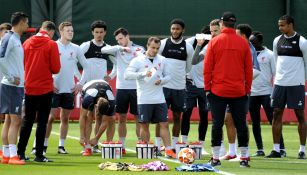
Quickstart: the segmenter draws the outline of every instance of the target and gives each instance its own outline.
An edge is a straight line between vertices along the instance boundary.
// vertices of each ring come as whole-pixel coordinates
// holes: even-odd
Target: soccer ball
[[[180,162],[187,164],[192,164],[194,162],[196,155],[194,151],[192,149],[188,148],[183,148],[183,150],[182,148],[178,154],[178,158]]]

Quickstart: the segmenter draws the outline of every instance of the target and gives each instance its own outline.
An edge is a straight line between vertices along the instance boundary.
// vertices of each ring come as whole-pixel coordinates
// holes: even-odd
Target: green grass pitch
[[[119,160],[103,160],[99,154],[89,157],[82,157],[80,153],[81,149],[77,139],[73,139],[79,136],[79,127],[78,123],[70,123],[68,136],[72,136],[66,140],[65,147],[69,154],[67,155],[58,155],[57,152],[58,139],[59,123],[54,123],[53,132],[49,140],[49,145],[47,153],[47,157],[55,161],[52,163],[37,163],[33,162],[34,155],[30,155],[30,153],[33,141],[34,131],[32,131],[32,135],[28,145],[27,154],[32,160],[23,166],[16,166],[0,164],[0,175],[49,175],[53,174],[66,175],[106,174],[126,174],[161,174],[195,174],[197,173],[179,172],[175,171],[175,168],[180,164],[163,160],[163,162],[167,164],[171,170],[166,172],[131,172],[107,171],[102,171],[97,168],[98,164],[106,161],[119,162],[132,162],[136,164],[140,164],[147,163],[154,160],[146,159],[137,159],[135,152],[128,152],[126,156]],[[250,162],[251,168],[240,168],[238,162],[222,161],[222,166],[218,167],[217,169],[230,174],[246,175],[271,175],[275,174],[282,175],[288,175],[292,174],[299,175],[307,175],[307,160],[298,160],[297,155],[299,147],[299,143],[297,129],[297,125],[285,125],[283,128],[283,132],[286,146],[287,158],[277,159],[256,158],[252,157]],[[267,125],[263,125],[262,128],[263,139],[265,148],[265,153],[268,154],[272,148],[272,141],[271,126]],[[127,149],[135,150],[136,136],[135,138],[134,123],[128,123]],[[197,141],[197,124],[191,124],[191,128],[189,137],[189,141]],[[209,125],[205,143],[205,149],[207,152],[211,152],[210,145],[211,129],[211,125]],[[254,154],[256,148],[253,136],[251,130],[251,126],[249,126],[250,130],[250,154]],[[210,156],[203,156],[202,160],[196,161],[196,163],[205,163],[209,160]],[[154,141],[154,128],[152,124],[151,128],[152,138]],[[205,172],[201,174],[218,174]],[[116,131],[115,140],[118,139],[117,133]],[[103,136],[100,141],[104,140],[106,136]],[[226,149],[228,146],[226,143]]]

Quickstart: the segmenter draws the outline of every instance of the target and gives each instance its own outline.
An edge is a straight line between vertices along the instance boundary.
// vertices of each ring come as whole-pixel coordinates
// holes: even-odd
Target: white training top
[[[57,43],[59,49],[60,57],[61,68],[59,73],[53,75],[54,83],[55,88],[59,90],[59,93],[71,93],[75,85],[75,82],[74,77],[76,76],[82,86],[85,82],[85,79],[83,75],[81,78],[81,75],[77,67],[77,61],[81,64],[84,69],[87,69],[87,65],[86,60],[83,53],[78,45],[71,43],[65,45],[59,40],[55,42]]]
[[[204,56],[206,51],[207,45],[200,50],[201,48],[201,46],[196,45],[196,46],[195,50],[193,54],[193,59],[192,57],[193,61],[196,56],[198,61],[199,59],[202,60],[195,65],[192,65],[191,71],[187,74],[187,78],[193,79],[192,80],[194,85],[198,88],[204,88],[204,79],[203,75],[204,67]]]
[[[3,79],[2,79],[1,83],[4,84],[12,86],[16,86],[16,85],[12,83],[14,82],[14,77],[18,77],[20,80],[20,84],[16,87],[24,87],[24,52],[22,44],[20,40],[20,35],[12,31],[10,31],[6,33],[2,39],[1,43],[0,54],[0,70],[3,75]]]
[[[191,36],[193,37],[190,37],[184,40],[186,41],[186,42],[193,46],[193,44],[196,38],[194,37],[196,36]]]
[[[251,96],[254,96],[267,95],[271,94],[273,89],[273,82],[272,84],[273,77],[275,74],[276,69],[275,68],[275,64],[274,60],[273,53],[272,51],[266,48],[265,49],[258,52],[257,60],[259,64],[260,68],[261,71],[259,76],[252,81],[251,94]]]
[[[93,57],[94,58],[90,58],[86,59],[86,60],[88,64],[88,68],[87,70],[83,70],[85,75],[84,75],[87,79],[86,78],[86,82],[93,80],[99,79],[103,79],[107,74],[107,60],[105,59]],[[85,42],[80,45],[80,47],[82,51],[84,54],[89,50],[90,44],[91,41],[97,46],[101,46],[105,43],[97,44],[97,43],[93,38],[93,40]],[[113,62],[114,65],[114,61],[109,55],[109,59]],[[116,75],[112,75],[112,78],[116,77],[114,76]],[[106,44],[106,46],[110,46],[107,44]]]
[[[198,88],[204,88],[204,84],[203,71],[204,64],[203,59],[202,61],[195,65],[192,65],[191,71],[187,74],[187,77],[193,80],[193,84]]]
[[[278,55],[278,46],[278,42],[282,36],[282,34],[274,39],[273,45],[273,49],[274,57],[276,64],[276,74],[274,82],[274,84],[282,86],[292,86],[305,85],[305,78],[307,78],[306,73],[307,75],[307,70],[305,66],[307,63],[307,43],[305,38],[301,36],[299,38],[299,46],[300,50],[302,53],[303,57],[299,56]],[[293,49],[292,46],[287,46],[281,45],[280,47],[284,47],[281,49],[286,49],[290,50]],[[284,35],[284,38],[289,39],[296,37],[297,33],[295,33],[292,37],[288,37]]]
[[[114,56],[116,60],[116,72],[117,76],[116,81],[116,89],[136,89],[136,81],[134,80],[125,80],[124,77],[124,73],[126,69],[129,65],[131,61],[132,60],[139,55],[144,53],[144,48],[141,46],[134,44],[131,41],[128,45],[128,46],[131,50],[131,52],[129,53],[125,52],[120,45],[103,47],[101,50],[102,53],[110,54]]]
[[[191,66],[192,57],[194,50],[192,46],[187,41],[186,43],[186,50],[187,56],[186,60],[182,60],[171,58],[167,58],[166,56],[166,62],[165,60],[167,74],[168,74],[172,77],[171,81],[162,86],[170,89],[174,89],[181,90],[185,89],[186,83],[186,74],[191,71],[192,64]],[[161,40],[161,45],[159,50],[159,54],[161,54],[161,56],[164,49],[168,38]],[[171,38],[171,42],[176,45],[176,44],[180,44],[185,40],[181,39],[181,40],[177,42],[172,39]]]
[[[165,98],[162,85],[168,82],[171,78],[166,72],[165,63],[165,59],[162,55],[158,55],[153,58],[149,58],[149,57],[144,55],[140,55],[135,59],[132,60],[125,72],[125,79],[133,80],[137,82],[137,100],[138,104],[156,104],[165,103]],[[147,71],[151,71],[152,75],[150,78],[146,76]],[[155,82],[160,79],[161,83],[159,85],[155,85]],[[151,60],[153,59],[153,63]]]

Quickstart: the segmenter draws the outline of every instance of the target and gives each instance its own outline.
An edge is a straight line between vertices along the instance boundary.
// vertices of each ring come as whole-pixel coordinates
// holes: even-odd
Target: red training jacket
[[[234,98],[232,97],[240,97],[249,94],[251,89],[253,71],[252,60],[249,46],[246,40],[240,36],[237,35],[234,29],[230,28],[224,28],[220,34],[212,39],[208,44],[207,50],[205,55],[204,68],[204,76],[205,90],[210,91],[217,96]]]
[[[59,72],[61,67],[60,63],[60,59],[58,47],[55,41],[50,38],[45,31],[40,31],[39,33],[31,37],[25,41],[23,45],[24,49],[24,58],[25,80],[25,94],[30,95],[40,95],[48,93],[54,91],[52,74],[55,74]]]

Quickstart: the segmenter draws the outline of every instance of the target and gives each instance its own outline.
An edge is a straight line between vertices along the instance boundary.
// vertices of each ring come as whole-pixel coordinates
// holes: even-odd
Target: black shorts
[[[188,84],[186,86],[186,108],[191,108],[199,106],[198,107],[198,108],[203,110],[206,111],[208,110],[206,98],[206,94],[204,90],[204,88],[198,88],[194,85]]]
[[[64,93],[56,94],[56,92],[53,96],[52,100],[52,104],[51,106],[52,108],[56,108],[61,107],[61,108],[70,110],[74,109],[74,94],[72,93]]]
[[[277,108],[284,109],[285,107],[286,104],[288,109],[304,109],[305,105],[305,87],[304,85],[292,86],[283,86],[275,85],[273,91],[271,104],[273,108]]]
[[[117,89],[116,92],[116,112],[119,113],[126,113],[128,112],[128,108],[130,107],[130,111],[129,112],[134,115],[137,115],[137,96],[136,89]]]
[[[162,103],[160,104],[139,104],[138,107],[138,111],[139,115],[138,116],[138,122],[141,123],[153,123],[166,122],[168,121],[168,117],[167,115],[168,111],[166,103]]]
[[[163,90],[165,98],[167,105],[168,109],[170,107],[173,112],[184,112],[186,109],[186,95],[185,90],[180,90],[165,88],[164,86]]]
[[[0,109],[0,113],[3,114],[10,114],[21,115],[22,107],[22,103],[24,96],[24,89],[23,87],[19,87],[2,84],[1,83],[0,89],[1,87],[0,104],[1,104]]]

